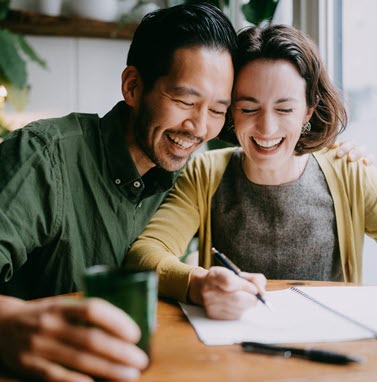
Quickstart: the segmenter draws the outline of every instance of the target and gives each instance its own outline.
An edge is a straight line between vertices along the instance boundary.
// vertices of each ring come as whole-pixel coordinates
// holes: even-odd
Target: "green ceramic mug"
[[[103,298],[124,311],[139,325],[142,334],[140,340],[137,345],[150,356],[151,337],[156,325],[158,289],[158,278],[156,272],[152,271],[131,271],[123,269],[118,269],[103,265],[97,265],[89,268],[85,271],[83,279],[84,293],[85,297],[96,297]]]

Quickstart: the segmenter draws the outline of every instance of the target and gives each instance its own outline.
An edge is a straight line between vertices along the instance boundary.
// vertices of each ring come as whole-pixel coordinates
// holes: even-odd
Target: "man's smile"
[[[192,147],[194,144],[199,143],[201,142],[199,141],[198,143],[198,139],[194,140],[196,141],[190,140],[181,135],[170,133],[168,133],[166,134],[169,140],[174,143],[178,146],[183,149],[187,149]]]

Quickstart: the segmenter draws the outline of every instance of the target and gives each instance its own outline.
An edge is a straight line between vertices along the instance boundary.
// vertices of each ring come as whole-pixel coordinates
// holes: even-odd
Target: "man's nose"
[[[201,138],[205,137],[207,133],[208,113],[206,110],[198,110],[194,112],[184,121],[184,126],[190,130],[194,136]]]

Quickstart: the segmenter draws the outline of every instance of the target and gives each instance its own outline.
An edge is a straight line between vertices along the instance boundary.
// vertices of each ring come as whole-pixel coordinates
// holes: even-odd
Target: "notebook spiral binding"
[[[295,287],[291,287],[290,289],[295,292],[310,300],[316,304],[338,316],[369,332],[373,335],[376,340],[377,338],[377,332],[373,329],[354,319],[338,311],[319,301],[318,300],[299,289]]]

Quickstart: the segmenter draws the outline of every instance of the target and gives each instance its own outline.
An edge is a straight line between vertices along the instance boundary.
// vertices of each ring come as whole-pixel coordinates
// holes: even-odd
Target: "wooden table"
[[[322,364],[295,358],[287,359],[277,356],[244,353],[239,346],[206,346],[199,341],[194,330],[178,306],[170,303],[159,301],[158,326],[154,339],[152,353],[152,365],[143,375],[140,382],[167,382],[172,381],[183,382],[206,381],[223,382],[250,382],[254,381],[283,382],[333,382],[337,381],[348,382],[368,382],[377,381],[377,341],[371,340],[349,342],[327,343],[321,344],[321,348],[349,353],[367,357],[368,361],[363,364],[352,364],[345,366]],[[269,281],[268,290],[279,289],[296,285],[347,285],[342,283],[296,282]]]
[[[151,365],[142,375],[140,382],[209,382],[251,382],[255,381],[262,382],[366,382],[377,381],[377,340],[368,340],[348,342],[326,343],[321,344],[320,348],[354,354],[367,358],[367,362],[360,364],[352,364],[343,366],[317,363],[297,358],[287,359],[277,356],[244,353],[238,345],[225,346],[206,346],[199,341],[194,330],[177,304],[160,300],[158,308],[158,325],[153,340]],[[292,286],[339,285],[347,285],[342,283],[279,281],[269,281],[268,290],[280,289]],[[18,382],[18,379],[0,377],[0,382]]]

